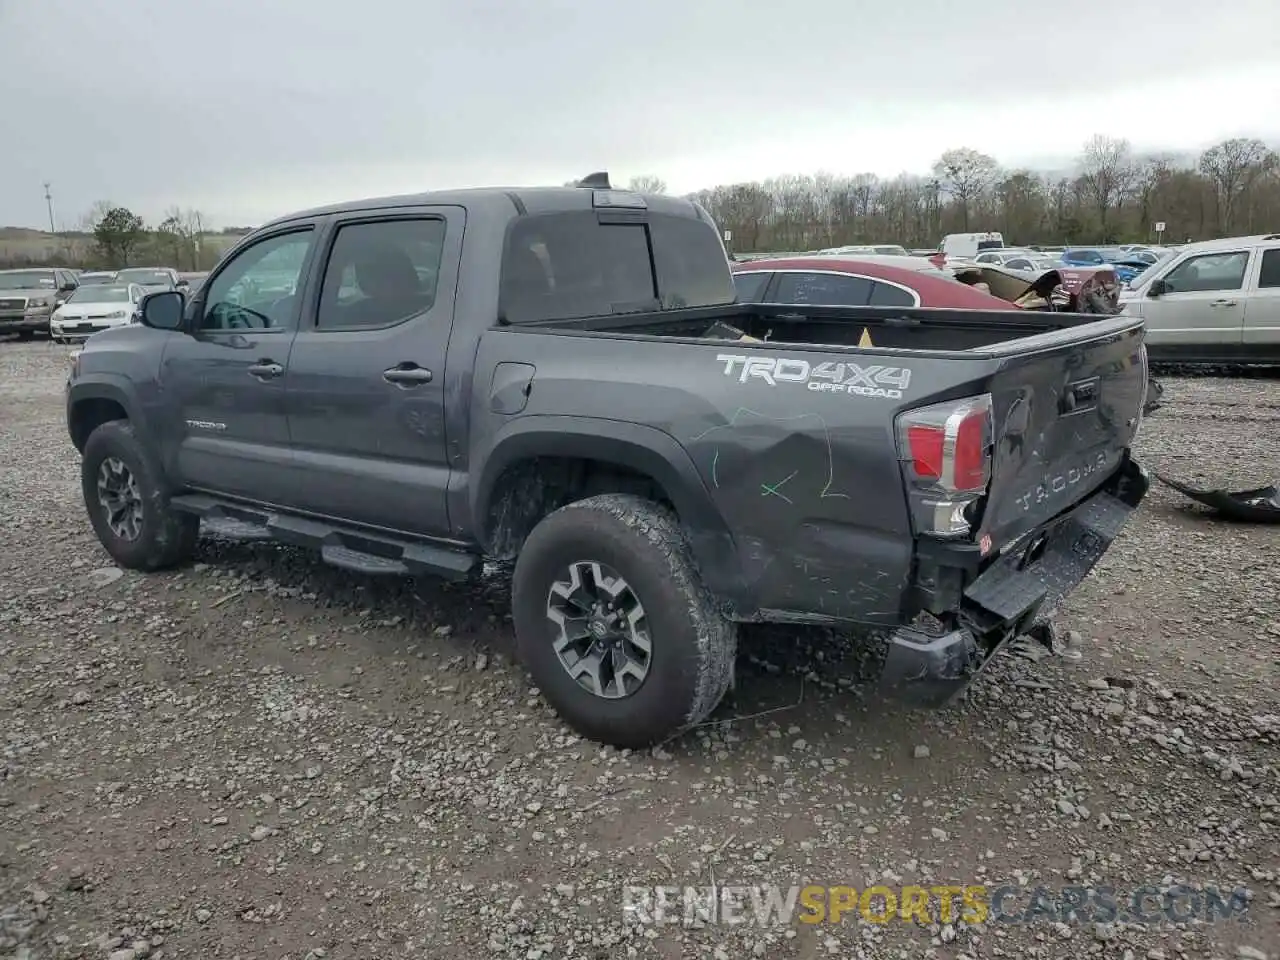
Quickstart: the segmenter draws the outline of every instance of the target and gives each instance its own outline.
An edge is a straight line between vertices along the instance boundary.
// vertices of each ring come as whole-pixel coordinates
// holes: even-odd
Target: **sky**
[[[1194,151],[1233,135],[1280,141],[1279,1],[1275,0],[1129,0],[1115,7],[941,0],[646,0],[110,0],[0,0],[0,61],[5,64],[0,113],[0,225],[48,226],[43,182],[50,181],[57,227],[74,227],[97,200],[121,204],[153,223],[172,205],[199,209],[211,225],[252,225],[309,206],[349,199],[463,186],[557,184],[603,168],[619,184],[640,173],[660,176],[674,193],[789,173],[925,173],[943,150],[969,145],[1011,166],[1068,166],[1092,133],[1127,138],[1137,150]]]

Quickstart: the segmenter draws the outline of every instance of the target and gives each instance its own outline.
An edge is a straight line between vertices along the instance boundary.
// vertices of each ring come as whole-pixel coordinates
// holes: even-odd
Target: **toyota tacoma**
[[[291,215],[260,228],[227,253],[194,296],[167,290],[145,298],[139,324],[94,335],[73,362],[67,386],[67,426],[81,458],[84,505],[101,544],[122,567],[151,572],[186,561],[204,534],[306,545],[331,564],[364,574],[473,576],[487,559],[513,560],[512,607],[518,650],[534,681],[568,724],[595,740],[633,748],[662,741],[706,718],[730,686],[740,624],[826,625],[886,646],[884,683],[924,703],[954,697],[1008,640],[1039,624],[1095,565],[1147,491],[1147,476],[1131,457],[1147,380],[1142,321],[1125,316],[881,307],[738,304],[721,235],[704,209],[688,200],[614,190],[600,173],[569,187],[465,190],[346,203]]]

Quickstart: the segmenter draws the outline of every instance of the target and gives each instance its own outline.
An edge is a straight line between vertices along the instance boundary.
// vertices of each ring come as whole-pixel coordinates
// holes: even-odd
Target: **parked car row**
[[[132,298],[133,287],[146,292],[190,289],[190,281],[170,267],[140,267],[109,271],[76,271],[69,268],[48,267],[0,270],[0,334],[15,333],[22,339],[29,339],[37,333],[45,333],[57,339],[72,339],[71,327],[81,327],[88,316],[79,307],[94,306],[92,320],[117,320],[118,307],[98,309],[101,304],[123,304],[121,297]],[[79,319],[74,324],[60,323],[55,333],[55,317]],[[73,300],[78,305],[68,313],[64,310]],[[103,327],[83,332],[85,336]],[[140,297],[128,301],[136,304]]]
[[[983,250],[970,259],[912,256],[785,254],[734,263],[735,284],[741,302],[803,306],[882,306],[996,310],[1015,310],[1032,284],[1052,271],[1061,290],[1079,300],[1081,290],[1097,292],[1116,309],[1146,321],[1148,353],[1155,362],[1280,364],[1280,233],[1203,242],[1175,248],[1131,247],[1125,253],[1142,267],[1124,272],[1121,263],[1106,259],[1120,248],[1065,249],[1058,260],[1034,251],[999,247]],[[1021,282],[1001,283],[1001,274]],[[1150,265],[1137,257],[1150,254]]]

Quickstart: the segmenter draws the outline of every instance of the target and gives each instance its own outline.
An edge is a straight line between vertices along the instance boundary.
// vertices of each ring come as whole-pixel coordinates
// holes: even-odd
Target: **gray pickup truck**
[[[293,215],[260,228],[227,253],[195,296],[160,291],[144,299],[142,324],[94,335],[73,363],[67,386],[67,428],[82,457],[83,498],[97,537],[122,567],[155,571],[187,560],[200,533],[311,546],[329,563],[358,572],[467,578],[488,558],[514,560],[512,603],[518,649],[534,680],[561,715],[584,736],[621,746],[651,745],[701,721],[731,683],[739,623],[846,626],[851,636],[886,645],[885,682],[923,702],[943,702],[963,688],[1004,642],[1036,625],[1093,567],[1147,491],[1146,473],[1130,458],[1147,382],[1142,323],[1124,316],[736,304],[728,260],[711,217],[691,201],[615,190],[598,174],[574,187],[444,192],[350,203]]]

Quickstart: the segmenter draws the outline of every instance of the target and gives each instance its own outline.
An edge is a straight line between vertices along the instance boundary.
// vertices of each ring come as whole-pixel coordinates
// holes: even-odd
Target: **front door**
[[[1242,342],[1246,303],[1244,284],[1250,259],[1250,249],[1239,250],[1205,253],[1189,257],[1175,267],[1163,278],[1166,289],[1157,297],[1147,296],[1142,305],[1142,314],[1147,330],[1147,342],[1172,358],[1181,352],[1201,357],[1232,356],[1238,353]]]
[[[318,297],[307,297],[315,306],[302,321],[290,355],[287,400],[295,463],[303,479],[293,501],[303,510],[390,530],[442,537],[449,535],[446,498],[450,470],[445,426],[446,354],[451,330],[465,212],[459,207],[425,207],[388,214],[355,213],[336,219],[324,257]]]
[[[180,438],[175,448],[168,452],[172,473],[184,486],[264,503],[282,503],[293,486],[284,387],[291,343],[297,328],[299,292],[313,249],[317,231],[315,223],[293,224],[240,249],[215,272],[187,307],[190,335],[170,337],[161,366],[161,388],[171,398],[167,405],[179,420],[172,435]]]

